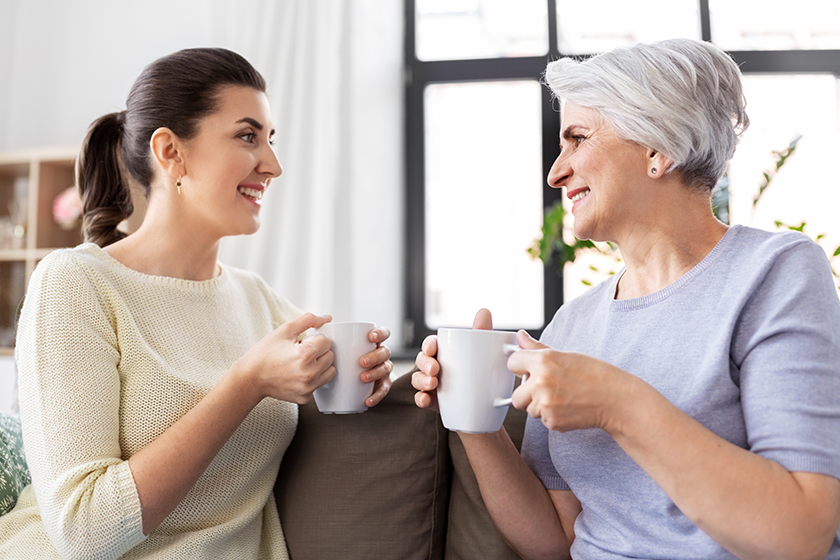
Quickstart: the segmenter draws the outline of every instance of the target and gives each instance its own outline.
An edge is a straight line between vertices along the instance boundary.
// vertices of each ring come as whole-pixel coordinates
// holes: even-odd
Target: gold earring
[[[181,177],[180,174],[176,182],[176,185],[178,189],[178,193],[180,196],[181,192],[181,188],[180,190],[181,184]]]

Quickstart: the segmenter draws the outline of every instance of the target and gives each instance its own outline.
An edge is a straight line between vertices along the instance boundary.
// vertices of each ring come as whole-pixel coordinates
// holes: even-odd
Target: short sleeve
[[[780,464],[790,471],[816,472],[840,478],[840,300],[823,250],[815,243],[806,240],[786,246],[768,265],[763,280],[744,307],[733,340],[732,357],[740,385],[742,405],[750,450]]]

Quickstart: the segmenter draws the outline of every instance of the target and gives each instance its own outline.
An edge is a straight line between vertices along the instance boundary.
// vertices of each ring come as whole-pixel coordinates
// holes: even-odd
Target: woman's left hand
[[[508,368],[518,375],[528,374],[527,379],[513,392],[512,401],[515,408],[526,410],[530,416],[540,419],[547,428],[561,432],[589,428],[601,428],[609,432],[616,421],[616,413],[626,401],[627,394],[640,380],[624,371],[603,361],[578,353],[557,351],[535,340],[526,331],[518,331],[517,342],[522,349],[512,354],[508,361]]]
[[[394,364],[390,361],[391,353],[390,349],[382,344],[390,337],[390,330],[386,327],[378,327],[370,332],[369,337],[370,341],[377,344],[377,348],[373,351],[360,358],[360,364],[366,371],[362,372],[361,377],[362,382],[374,382],[374,393],[364,402],[367,406],[372,407],[379,403],[389,392],[392,384],[390,377]]]

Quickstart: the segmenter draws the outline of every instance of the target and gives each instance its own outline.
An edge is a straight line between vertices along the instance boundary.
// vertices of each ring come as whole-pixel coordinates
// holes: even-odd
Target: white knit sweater
[[[199,559],[288,558],[272,490],[283,454],[295,433],[298,410],[293,404],[265,398],[248,416],[179,505],[147,538],[143,536],[140,503],[127,460],[168,428],[209,392],[236,359],[277,326],[301,312],[274,292],[255,274],[224,266],[219,277],[201,282],[146,275],[123,266],[94,244],[83,244],[76,248],[53,252],[40,263],[31,279],[20,322],[16,350],[20,379],[20,396],[25,450],[33,479],[13,511],[0,518],[0,558],[182,558]]]

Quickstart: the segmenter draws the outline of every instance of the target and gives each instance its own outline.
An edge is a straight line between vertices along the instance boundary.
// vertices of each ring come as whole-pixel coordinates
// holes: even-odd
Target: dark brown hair
[[[236,53],[220,48],[195,48],[182,50],[159,59],[147,66],[135,82],[128,96],[126,110],[105,115],[92,123],[83,142],[76,168],[76,178],[84,209],[83,229],[85,240],[104,247],[126,236],[116,227],[133,212],[129,183],[121,172],[121,164],[139,183],[148,199],[153,175],[152,159],[149,145],[152,134],[159,128],[167,127],[183,140],[189,140],[197,134],[200,120],[217,110],[219,92],[223,86],[231,85],[249,87],[265,93],[265,81],[249,62]]]

